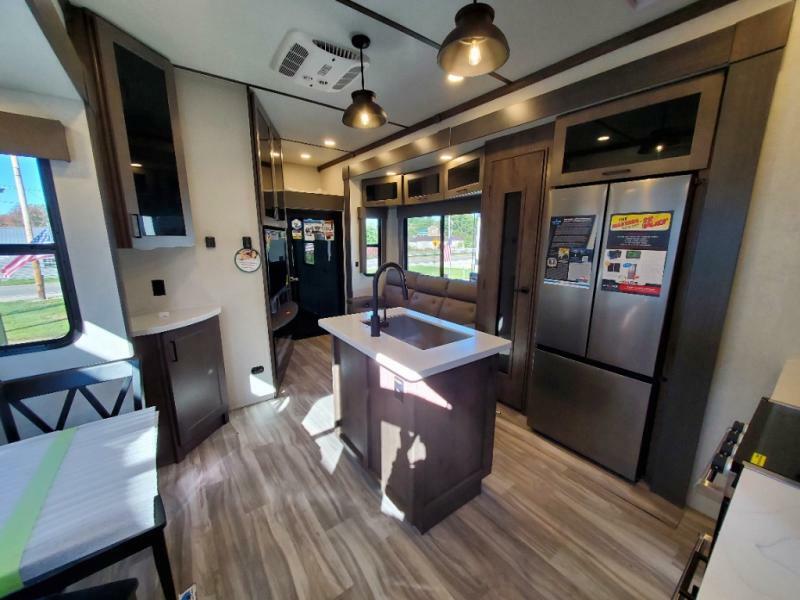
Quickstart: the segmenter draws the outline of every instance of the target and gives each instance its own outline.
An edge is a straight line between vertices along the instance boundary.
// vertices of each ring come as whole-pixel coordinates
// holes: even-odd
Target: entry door
[[[287,210],[287,220],[293,233],[292,225],[293,221],[301,221],[303,226],[300,230],[303,234],[303,239],[294,239],[294,235],[290,233],[292,240],[293,273],[296,279],[293,283],[293,298],[298,302],[301,319],[305,318],[310,326],[316,327],[316,319],[344,314],[344,288],[342,242],[342,225],[341,212],[334,211]],[[305,224],[319,222],[333,222],[333,239],[305,239]]]
[[[545,149],[492,161],[488,166],[488,185],[482,205],[482,214],[486,225],[482,243],[481,255],[491,261],[480,269],[481,287],[480,300],[488,306],[496,306],[496,311],[487,311],[493,318],[481,324],[482,328],[512,342],[510,353],[500,356],[498,383],[498,400],[520,410],[524,409],[525,388],[533,318],[534,297],[536,292],[539,243],[539,228],[542,206],[546,156]]]

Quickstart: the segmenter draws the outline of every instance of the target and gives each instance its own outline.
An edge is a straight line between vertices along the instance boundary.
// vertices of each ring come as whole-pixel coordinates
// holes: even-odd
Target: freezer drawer
[[[676,256],[678,250],[691,176],[684,175],[637,181],[614,183],[610,187],[596,286],[596,290],[590,330],[587,358],[646,376],[653,376],[663,328]]]
[[[651,384],[627,377],[551,353],[536,349],[528,402],[528,423],[534,429],[630,480],[636,480],[651,392]]]
[[[546,223],[549,227],[544,250],[545,261],[542,267],[543,284],[540,289],[535,343],[584,357],[586,351],[597,264],[599,237],[602,230],[608,185],[602,184],[551,190],[549,199]]]

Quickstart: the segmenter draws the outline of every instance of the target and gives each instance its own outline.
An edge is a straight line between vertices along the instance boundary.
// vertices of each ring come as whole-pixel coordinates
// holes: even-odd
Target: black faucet
[[[371,337],[379,337],[380,333],[381,321],[378,312],[378,291],[380,275],[385,271],[391,268],[397,270],[401,278],[403,299],[408,300],[408,292],[405,273],[402,267],[398,264],[394,262],[388,262],[383,264],[378,268],[373,277],[372,314],[370,318]],[[384,319],[385,317],[385,306],[384,308]]]

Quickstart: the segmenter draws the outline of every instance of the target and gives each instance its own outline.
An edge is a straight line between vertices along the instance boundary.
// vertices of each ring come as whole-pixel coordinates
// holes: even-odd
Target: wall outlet
[[[215,237],[211,236],[206,236],[205,239],[205,247],[208,248],[215,248],[216,246]]]
[[[155,296],[165,296],[166,294],[165,285],[165,281],[161,279],[156,280],[152,280],[151,282],[153,294]]]

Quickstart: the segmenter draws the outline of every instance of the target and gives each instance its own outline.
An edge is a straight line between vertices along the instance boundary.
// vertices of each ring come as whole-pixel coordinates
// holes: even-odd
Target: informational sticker
[[[252,272],[257,271],[261,265],[261,258],[259,253],[257,250],[250,248],[242,248],[235,253],[234,261],[239,270],[249,273]]]
[[[324,231],[325,221],[321,219],[303,219],[304,235],[304,241],[322,241],[326,240]]]
[[[293,219],[291,222],[291,234],[293,240],[299,240],[303,239],[303,221],[300,219]]]
[[[304,263],[308,265],[315,265],[315,246],[313,242],[307,243],[304,244]]]
[[[324,239],[328,241],[334,241],[335,237],[334,228],[334,220],[325,220],[323,226],[323,231]]]
[[[590,285],[595,243],[595,215],[573,215],[569,216],[553,216],[550,220],[550,230],[549,243],[547,252],[544,282],[557,285],[566,285],[578,287],[589,287]]]
[[[601,289],[607,291],[657,297],[661,295],[673,216],[673,211],[650,213],[635,213],[615,214],[611,216],[601,274]]]
[[[760,467],[764,467],[767,459],[767,456],[757,452],[753,452],[750,462],[755,465]]]

